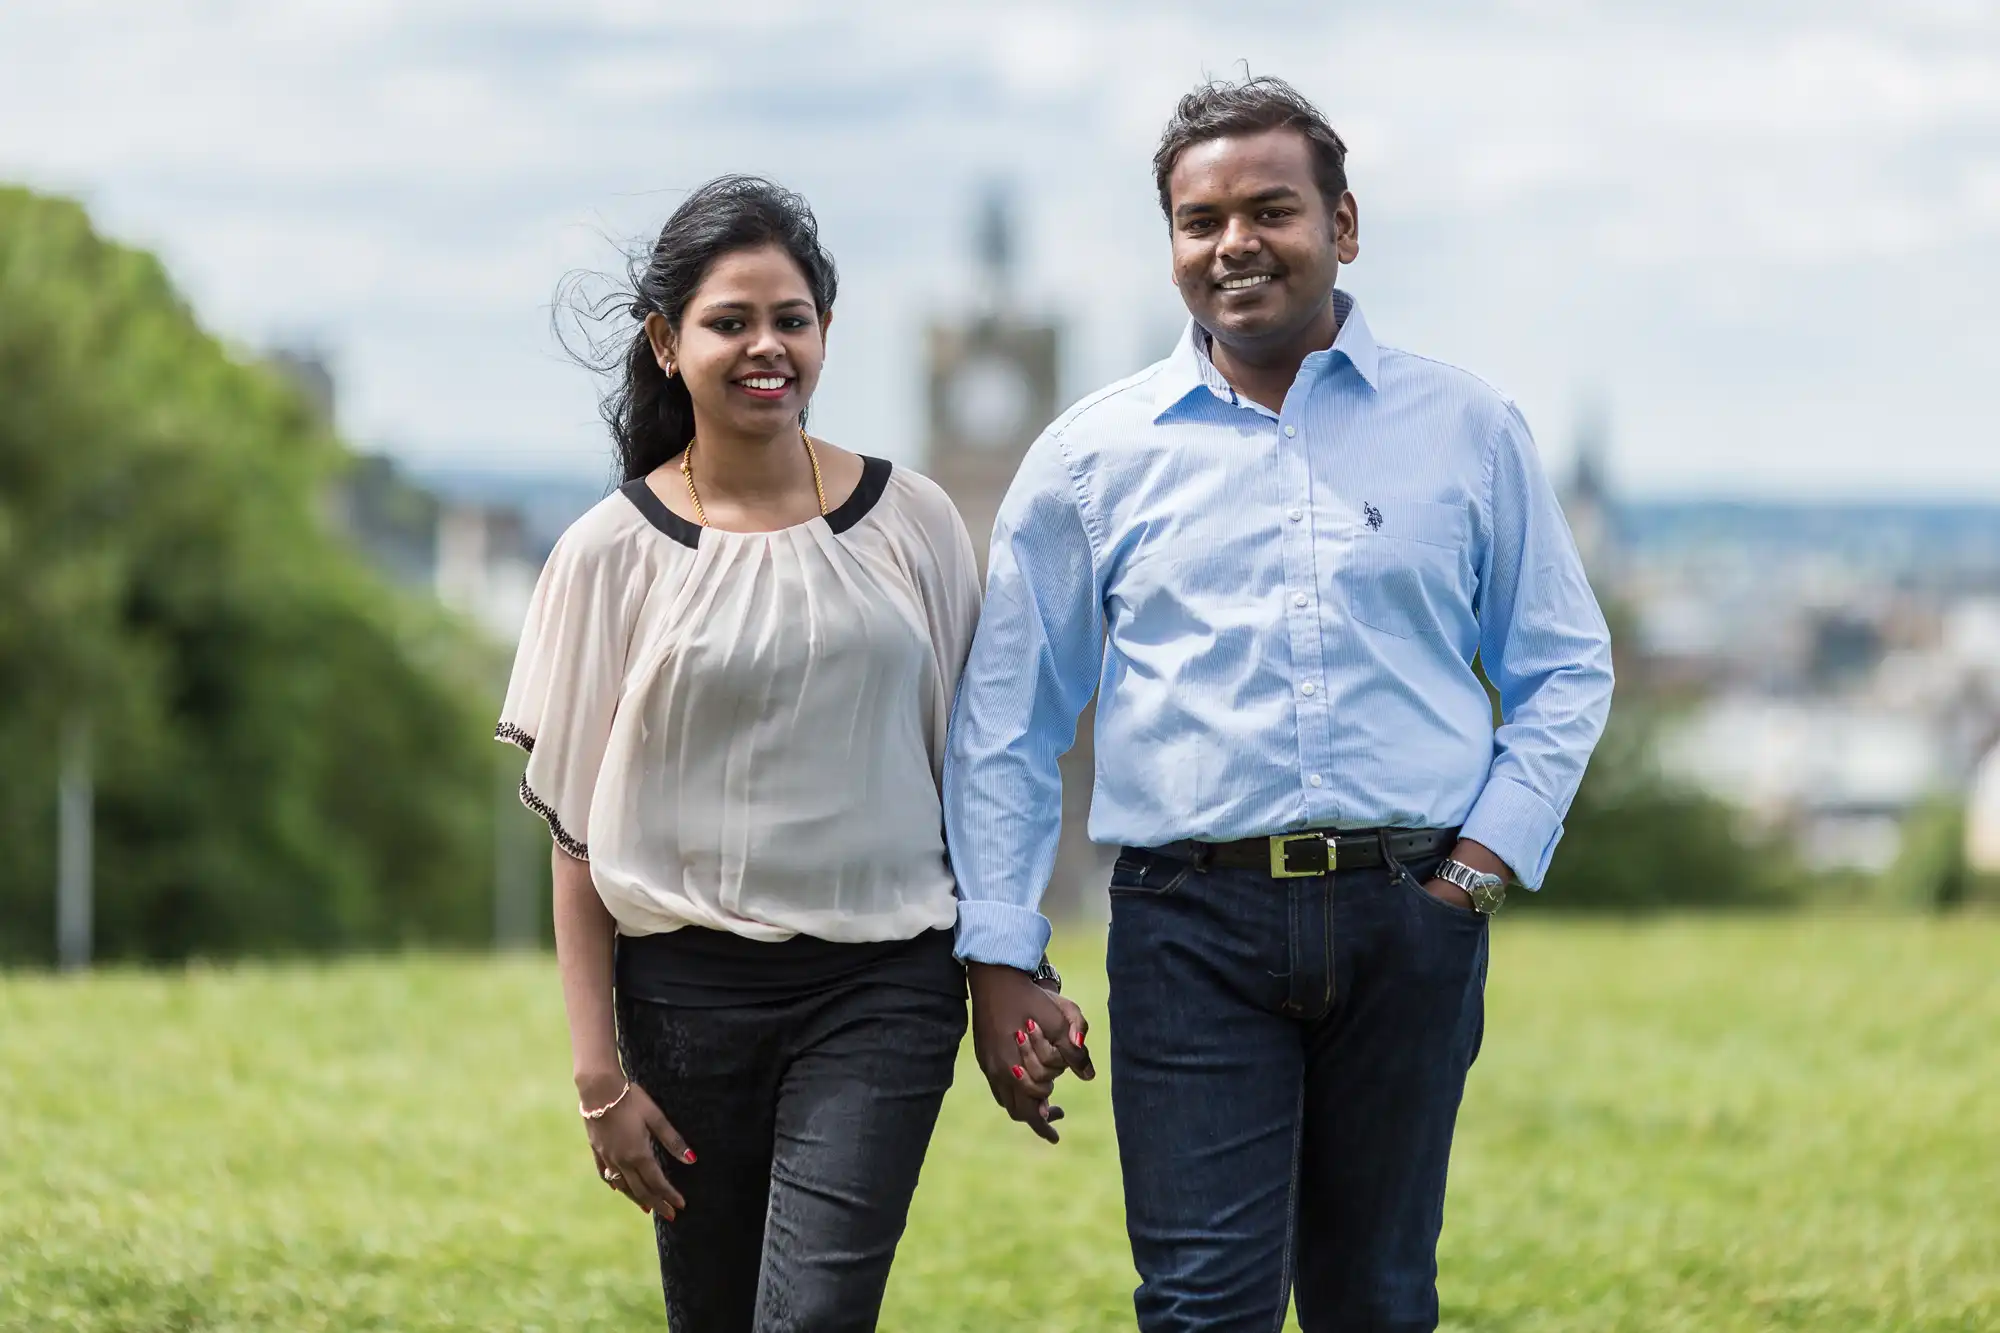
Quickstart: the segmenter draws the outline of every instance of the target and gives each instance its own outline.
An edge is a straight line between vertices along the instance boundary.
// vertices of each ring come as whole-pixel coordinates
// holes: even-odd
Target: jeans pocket
[[[1408,893],[1413,894],[1432,909],[1463,922],[1483,925],[1485,921],[1484,915],[1472,909],[1444,901],[1429,893],[1422,880],[1407,866],[1400,866],[1396,877]],[[1434,869],[1445,858],[1437,857],[1418,862],[1418,866],[1428,871]]]
[[[1109,886],[1110,893],[1163,897],[1170,895],[1182,885],[1191,869],[1187,865],[1128,848],[1121,852],[1114,865]]]

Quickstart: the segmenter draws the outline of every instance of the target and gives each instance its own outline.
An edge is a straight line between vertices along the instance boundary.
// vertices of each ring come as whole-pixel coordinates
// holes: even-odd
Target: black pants
[[[964,999],[901,986],[858,982],[831,991],[772,1003],[695,1008],[617,997],[620,1040],[630,1076],[652,1096],[698,1156],[694,1166],[661,1160],[688,1203],[676,1222],[655,1221],[666,1312],[673,1333],[824,1333],[875,1329],[891,1263],[966,1024]]]
[[[1128,850],[1114,870],[1108,955],[1112,1088],[1131,1243],[1142,1282],[1134,1303],[1144,1333],[1262,1333],[1279,1327],[1291,1295],[1306,1333],[1423,1333],[1437,1326],[1436,1264],[1450,1144],[1464,1082],[1482,1038],[1487,939],[1486,919],[1428,896],[1419,883],[1441,860],[1283,881],[1239,868],[1199,871],[1155,854]]]

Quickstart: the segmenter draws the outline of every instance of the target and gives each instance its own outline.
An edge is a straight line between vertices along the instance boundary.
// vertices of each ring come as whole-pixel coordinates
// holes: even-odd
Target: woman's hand
[[[1056,991],[1041,987],[1063,1016],[1063,1023],[1051,1032],[1045,1031],[1035,1019],[1029,1017],[1015,1035],[1024,1076],[1023,1087],[1036,1088],[1046,1085],[1052,1090],[1056,1080],[1065,1070],[1074,1071],[1080,1079],[1093,1080],[1096,1072],[1083,1043],[1088,1024],[1079,1006]],[[1049,1104],[1045,1095],[1041,1104],[1045,1123],[1062,1118],[1062,1110]]]
[[[1076,1005],[1035,985],[1028,972],[1009,967],[972,962],[968,967],[975,1055],[996,1101],[1012,1117],[1052,1144],[1060,1139],[1052,1124],[1063,1112],[1048,1101],[1057,1077],[1067,1068],[1086,1080],[1095,1074],[1083,1042],[1088,1027]]]
[[[675,1160],[692,1164],[696,1156],[644,1090],[634,1083],[614,1107],[598,1119],[584,1121],[599,1178],[631,1199],[646,1213],[657,1212],[671,1222],[686,1205],[684,1198],[668,1179],[653,1149],[656,1142]],[[605,1090],[601,1080],[578,1081],[585,1105],[591,1105],[590,1096],[602,1092],[600,1106],[617,1097],[622,1077]]]

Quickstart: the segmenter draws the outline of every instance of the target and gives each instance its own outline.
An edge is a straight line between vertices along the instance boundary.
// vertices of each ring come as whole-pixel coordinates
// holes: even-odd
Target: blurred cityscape
[[[2000,506],[1853,502],[1786,504],[1723,499],[1655,501],[1618,496],[1602,468],[1605,442],[1597,425],[1581,441],[1564,502],[1602,600],[1625,615],[1621,691],[1648,692],[1673,704],[1658,756],[1665,771],[1738,807],[1759,827],[1785,836],[1810,870],[1881,873],[1897,860],[1906,819],[1932,801],[1968,802],[1968,851],[1975,869],[1999,869],[2000,727]]]

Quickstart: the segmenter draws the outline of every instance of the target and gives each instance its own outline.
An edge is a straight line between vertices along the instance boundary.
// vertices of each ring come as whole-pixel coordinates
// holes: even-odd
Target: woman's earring
[[[665,376],[670,379],[674,377],[676,373],[675,363],[670,360],[665,364]]]

